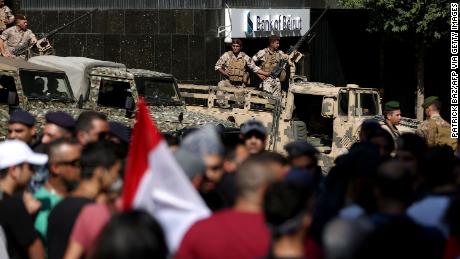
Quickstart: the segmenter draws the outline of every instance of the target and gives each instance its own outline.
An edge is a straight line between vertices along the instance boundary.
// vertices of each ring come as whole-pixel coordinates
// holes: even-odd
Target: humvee
[[[71,87],[75,95],[74,101],[79,109],[88,110],[93,110],[105,113],[110,120],[117,121],[131,127],[133,124],[133,113],[135,106],[135,100],[137,100],[137,91],[133,75],[127,71],[125,65],[118,63],[98,60],[82,57],[62,57],[48,55],[50,56],[39,56],[33,57],[28,60],[31,63],[49,66],[65,71],[69,79]]]
[[[44,122],[44,115],[50,111],[64,111],[76,116],[80,111],[74,107],[74,96],[68,79],[65,72],[61,70],[46,66],[30,63],[18,58],[10,58],[0,57],[0,138],[6,138],[9,114],[17,109],[22,109],[29,112],[35,116],[40,127]]]
[[[209,124],[216,125],[220,124],[229,130],[236,127],[235,123],[202,113],[194,112],[188,110],[178,88],[177,81],[173,75],[144,69],[128,69],[129,72],[134,75],[137,89],[139,95],[144,97],[151,114],[163,132],[174,132],[189,128],[201,127]]]
[[[218,88],[213,86],[184,84],[179,84],[182,96],[184,96],[190,110],[204,112],[223,119],[234,119],[238,125],[249,119],[254,118],[263,122],[269,131],[267,145],[267,149],[284,153],[283,146],[291,141],[300,140],[307,141],[316,147],[320,153],[319,162],[326,170],[332,166],[336,157],[347,152],[351,145],[358,140],[358,135],[361,123],[366,119],[377,118],[382,118],[381,101],[380,95],[377,89],[369,88],[361,88],[356,85],[348,85],[344,87],[336,87],[330,84],[310,82],[304,77],[294,76],[290,84],[288,91],[278,98],[254,88],[239,89],[235,88]],[[416,123],[411,128],[408,122],[405,126],[397,127],[402,131],[413,131]]]
[[[161,132],[175,132],[184,128],[197,127],[207,124],[222,124],[226,127],[236,126],[227,121],[219,120],[208,115],[188,112],[178,90],[176,81],[172,75],[141,69],[129,69],[123,64],[107,61],[102,61],[81,57],[38,56],[30,58],[29,62],[47,65],[63,69],[68,75],[79,108],[98,111],[106,113],[110,120],[118,121],[130,127],[133,125],[133,113],[139,90],[146,99],[151,115],[155,120]]]

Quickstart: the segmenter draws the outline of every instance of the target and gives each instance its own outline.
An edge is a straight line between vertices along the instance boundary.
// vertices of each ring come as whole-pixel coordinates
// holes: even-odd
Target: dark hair
[[[400,150],[408,151],[409,152],[413,155],[419,160],[421,160],[425,153],[427,149],[427,145],[424,139],[421,137],[415,134],[411,133],[404,133],[400,135],[400,136],[397,140],[397,149]]]
[[[276,152],[272,151],[263,151],[263,152],[257,155],[259,160],[260,159],[263,162],[274,162],[278,163],[282,165],[287,165],[288,163],[288,162],[287,158],[280,154]]]
[[[410,174],[407,168],[400,162],[395,160],[391,160],[382,164],[379,168],[376,178],[376,189],[380,192],[381,199],[386,200],[390,200],[402,202],[406,205],[409,205],[413,198],[413,192],[412,188],[413,184],[413,179]]]
[[[442,146],[437,146],[429,148],[425,154],[424,159],[424,166],[420,169],[423,176],[424,185],[430,190],[434,188],[456,182],[453,172],[455,161],[455,157],[453,151],[451,147],[446,145]]]
[[[269,44],[271,44],[271,43],[276,41],[280,41],[280,37],[277,35],[271,35],[269,38]]]
[[[90,258],[95,259],[129,259],[134,258],[138,259],[151,258],[167,258],[168,252],[162,228],[156,220],[144,211],[138,210],[132,210],[116,215],[114,215],[101,232],[96,242],[95,250]]]
[[[93,120],[102,120],[107,121],[107,116],[104,114],[99,112],[93,111],[85,111],[80,114],[76,122],[75,127],[75,132],[81,132],[79,131],[88,132],[93,128],[93,123],[92,125]]]
[[[436,111],[440,111],[442,107],[442,104],[439,100],[435,100],[430,106],[432,105]]]
[[[239,39],[232,39],[232,44],[239,44],[241,48],[242,47],[243,47],[242,41]]]
[[[272,231],[273,236],[276,238],[282,235],[295,233],[298,229],[300,222],[299,222],[308,211],[308,204],[310,197],[310,190],[301,185],[285,182],[277,182],[270,186],[265,193],[263,206],[264,208],[265,218]]]
[[[81,155],[80,161],[81,165],[81,179],[90,179],[93,175],[94,172],[97,167],[102,167],[108,169],[114,165],[118,159],[115,152],[116,148],[114,143],[106,140],[87,144],[83,149]]]

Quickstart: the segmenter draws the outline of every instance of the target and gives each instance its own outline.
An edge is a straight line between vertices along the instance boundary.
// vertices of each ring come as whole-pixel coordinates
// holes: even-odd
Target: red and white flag
[[[152,121],[144,101],[140,99],[137,106],[136,121],[133,129],[130,148],[125,172],[123,192],[122,196],[124,209],[139,208],[146,210],[157,219],[162,226],[165,234],[167,243],[171,253],[175,252],[179,245],[182,238],[190,226],[195,222],[210,215],[209,210],[186,176],[182,169],[177,163],[161,134]]]

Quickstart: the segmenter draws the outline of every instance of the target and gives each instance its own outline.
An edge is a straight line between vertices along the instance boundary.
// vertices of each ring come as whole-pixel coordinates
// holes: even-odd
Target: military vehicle
[[[117,121],[131,127],[133,124],[133,114],[135,106],[135,100],[137,100],[137,92],[133,75],[127,71],[125,65],[113,62],[96,60],[83,57],[63,57],[48,55],[50,56],[37,56],[29,59],[29,63],[39,64],[61,69],[67,74],[73,91],[78,108],[85,110],[93,110],[102,112],[108,115],[109,120]]]
[[[209,124],[222,124],[226,127],[236,126],[234,124],[203,114],[187,112],[184,101],[181,99],[174,76],[147,70],[137,69],[127,70],[124,64],[106,61],[102,61],[81,57],[38,56],[30,58],[29,62],[46,65],[63,69],[68,75],[79,108],[100,111],[108,114],[110,120],[119,121],[130,127],[134,124],[132,116],[138,96],[138,88],[146,99],[149,109],[159,128],[163,132],[174,132],[186,128],[197,127]]]
[[[189,111],[186,106],[183,98],[181,97],[177,82],[173,75],[144,69],[128,69],[129,72],[134,75],[137,89],[139,96],[143,96],[148,104],[151,115],[155,120],[162,131],[173,132],[188,128],[195,128],[210,124],[215,125],[221,124],[227,129],[236,128],[237,125],[227,120],[223,120],[207,114]]]
[[[345,153],[352,144],[358,140],[359,129],[363,120],[377,117],[382,114],[380,93],[376,89],[368,88],[361,88],[356,85],[348,85],[344,87],[339,87],[329,84],[308,81],[305,77],[295,76],[291,82],[288,91],[278,98],[254,88],[239,89],[235,88],[217,88],[213,86],[185,84],[179,84],[182,96],[184,96],[190,110],[207,113],[223,119],[234,118],[238,125],[249,119],[254,118],[263,122],[269,131],[267,145],[267,149],[284,153],[283,146],[288,143],[295,140],[306,140],[315,146],[320,152],[320,165],[326,168],[333,166],[335,158],[339,155]],[[406,126],[397,127],[402,131],[412,131],[416,126],[406,122]]]
[[[7,129],[9,114],[17,109],[22,109],[28,111],[36,117],[39,125],[44,123],[44,115],[49,111],[65,111],[75,116],[80,111],[74,107],[74,96],[67,77],[64,71],[49,67],[30,63],[18,58],[10,58],[0,57],[0,138],[4,138],[7,133]]]

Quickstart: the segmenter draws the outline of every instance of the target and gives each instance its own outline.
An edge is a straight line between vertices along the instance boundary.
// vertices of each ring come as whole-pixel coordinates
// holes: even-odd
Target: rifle
[[[313,32],[312,31],[323,17],[327,11],[328,11],[329,7],[326,7],[326,8],[319,17],[313,24],[305,34],[297,41],[295,45],[290,48],[286,54],[289,55],[293,53],[294,51],[298,50],[299,47],[303,45],[303,44],[308,38],[308,43],[312,40],[315,35],[311,33]],[[279,78],[280,74],[285,70],[288,63],[289,62],[285,59],[281,59],[275,67],[270,73],[270,77],[275,78],[273,79]]]
[[[41,39],[38,40],[35,44],[40,54],[41,55],[42,55],[47,51],[51,49],[52,47],[48,40],[51,37],[60,31],[64,29],[85,17],[98,10],[97,8],[84,14],[74,19],[68,23],[61,26],[49,32],[42,35]],[[11,53],[16,56],[21,55],[31,47],[33,47],[34,46],[29,46],[29,43],[26,43],[19,46],[15,49]]]

